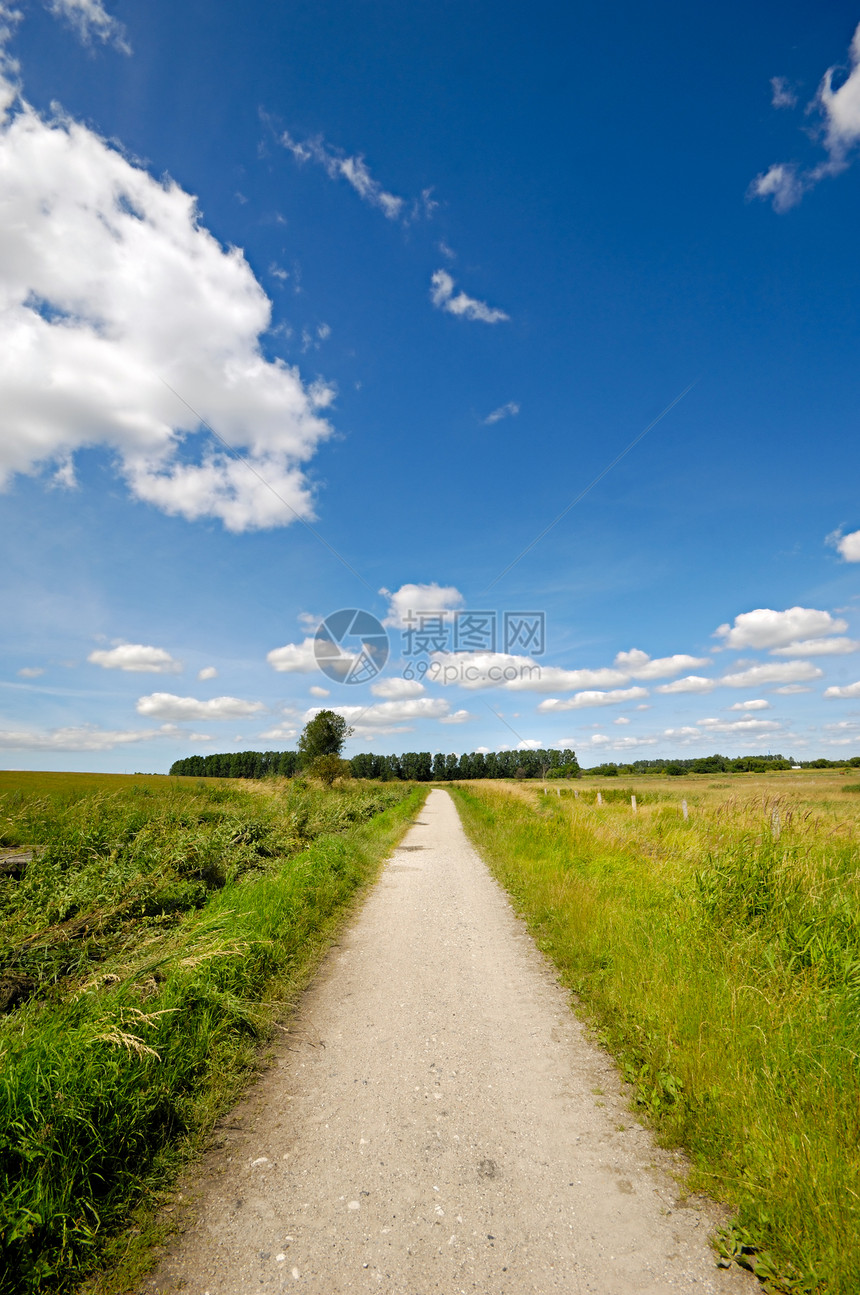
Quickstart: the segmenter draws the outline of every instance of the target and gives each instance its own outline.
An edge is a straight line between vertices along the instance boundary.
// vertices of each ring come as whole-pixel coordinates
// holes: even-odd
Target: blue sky
[[[857,438],[860,165],[860,9],[848,5],[590,6],[469,3],[112,3],[108,0],[37,0],[1,9],[0,252],[0,565],[4,630],[0,660],[0,764],[12,768],[159,770],[192,751],[290,747],[315,706],[341,708],[357,729],[347,752],[573,745],[582,761],[776,750],[802,758],[860,753],[860,518]],[[318,623],[339,608],[367,609],[387,625],[392,650],[381,674],[355,685],[321,673],[312,646]],[[544,613],[542,654],[503,641],[504,613]],[[494,612],[497,642],[462,648],[466,612]],[[414,657],[405,631],[442,612],[436,644]],[[579,495],[583,496],[518,562],[513,562]]]

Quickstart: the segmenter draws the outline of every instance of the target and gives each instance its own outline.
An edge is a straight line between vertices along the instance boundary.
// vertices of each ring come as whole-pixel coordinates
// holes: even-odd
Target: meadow
[[[358,889],[374,878],[383,859],[413,818],[426,792],[403,785],[346,784],[325,789],[294,779],[256,783],[141,776],[0,773],[0,1293],[74,1289],[93,1270],[108,1265],[131,1279],[153,1229],[153,1210],[182,1160],[201,1146],[218,1115],[229,1108],[260,1063],[260,1051],[274,1020],[285,1012],[315,966]],[[126,1229],[133,1210],[138,1228]]]
[[[687,1190],[704,1191],[733,1208],[734,1220],[720,1238],[723,1262],[739,1261],[758,1275],[768,1291],[855,1295],[860,1286],[860,786],[853,771],[717,777],[582,779],[573,786],[473,783],[452,788],[468,832],[514,901],[603,1044],[615,1055],[635,1107],[666,1145],[685,1147],[692,1166]]]

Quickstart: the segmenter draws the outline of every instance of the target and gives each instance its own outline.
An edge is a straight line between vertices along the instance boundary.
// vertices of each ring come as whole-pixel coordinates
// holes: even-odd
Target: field
[[[98,1263],[118,1264],[117,1236],[136,1207],[139,1224],[179,1163],[200,1141],[254,1072],[268,1029],[310,973],[356,889],[368,881],[416,812],[425,793],[402,784],[353,784],[327,789],[275,780],[262,784],[159,777],[4,773],[0,783],[0,1293],[73,1288]]]
[[[692,1163],[691,1188],[706,1191],[737,1209],[736,1221],[722,1238],[723,1252],[753,1269],[771,1291],[855,1293],[860,1287],[860,785],[844,774],[829,771],[756,776],[588,779],[561,788],[475,783],[453,787],[467,829],[575,994],[581,1009],[617,1059],[637,1107],[667,1144],[685,1146]]]

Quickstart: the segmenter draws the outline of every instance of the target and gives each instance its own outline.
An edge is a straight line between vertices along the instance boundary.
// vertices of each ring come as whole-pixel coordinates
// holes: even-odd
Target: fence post
[[[637,799],[635,794],[631,795],[631,800],[632,812],[635,813],[637,812]]]
[[[598,789],[596,797],[596,801],[597,805],[602,805],[603,801],[602,800],[602,794]]]
[[[682,808],[683,818],[685,822],[688,820],[688,808],[686,799],[682,799]]]

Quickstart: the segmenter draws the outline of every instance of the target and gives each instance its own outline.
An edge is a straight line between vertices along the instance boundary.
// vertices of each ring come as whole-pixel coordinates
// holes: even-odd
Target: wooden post
[[[683,818],[685,822],[688,820],[688,808],[686,799],[682,799],[682,808]]]
[[[602,794],[598,789],[596,797],[596,801],[597,805],[602,805]]]
[[[635,813],[637,812],[637,800],[635,794],[631,795],[631,800],[632,812]]]

